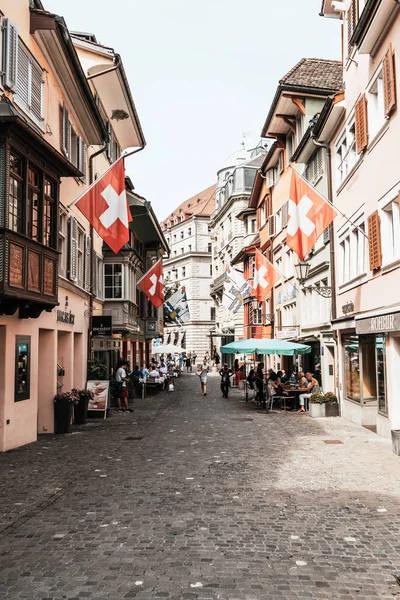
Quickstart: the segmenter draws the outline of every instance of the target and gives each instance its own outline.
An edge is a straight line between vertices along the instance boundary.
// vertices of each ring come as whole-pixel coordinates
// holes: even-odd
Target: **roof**
[[[211,215],[215,209],[215,197],[216,185],[214,184],[190,198],[178,206],[160,225],[166,225],[167,221],[173,219],[175,215],[179,218],[183,212],[185,216],[185,220],[193,216],[201,216],[206,217]]]
[[[342,61],[312,58],[302,58],[279,82],[280,85],[292,85],[298,87],[304,87],[328,89],[335,91],[342,87],[343,79],[343,66]]]

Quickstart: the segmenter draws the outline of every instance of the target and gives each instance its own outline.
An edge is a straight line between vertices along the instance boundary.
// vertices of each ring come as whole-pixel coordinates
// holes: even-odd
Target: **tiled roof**
[[[191,197],[176,208],[162,223],[162,225],[166,225],[167,221],[171,220],[173,226],[173,220],[175,215],[179,219],[181,214],[184,213],[185,219],[192,217],[193,215],[200,216],[209,216],[215,211],[215,195],[216,185],[214,184],[201,192]]]
[[[301,87],[328,89],[335,91],[341,88],[343,84],[343,66],[341,61],[312,58],[303,58],[279,81],[280,85],[291,85]]]

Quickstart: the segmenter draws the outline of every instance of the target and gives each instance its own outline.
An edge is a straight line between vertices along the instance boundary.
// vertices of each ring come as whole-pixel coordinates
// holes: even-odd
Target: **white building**
[[[252,234],[257,235],[257,224],[255,216],[239,220],[237,216],[248,208],[248,204],[256,172],[262,164],[261,148],[254,151],[248,151],[243,147],[231,155],[217,173],[216,209],[211,218],[213,271],[213,280],[211,286],[211,295],[215,303],[216,319],[216,325],[213,334],[213,342],[217,350],[222,345],[243,337],[244,312],[243,308],[234,314],[222,305],[225,268],[227,264],[231,264],[233,259],[243,247],[245,237]],[[235,265],[236,270],[243,270],[240,265]]]
[[[194,352],[200,357],[204,356],[206,351],[211,352],[210,330],[215,324],[215,311],[214,304],[210,296],[210,286],[213,275],[213,269],[211,255],[211,236],[210,217],[215,208],[215,184],[185,201],[163,221],[162,226],[170,251],[170,257],[163,262],[166,285],[175,285],[181,287],[185,287],[189,306],[190,320],[181,327],[166,324],[163,342],[177,344],[186,348],[188,352]]]

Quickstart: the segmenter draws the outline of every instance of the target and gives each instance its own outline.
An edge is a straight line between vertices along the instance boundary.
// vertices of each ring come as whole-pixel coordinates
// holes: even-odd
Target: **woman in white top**
[[[204,397],[207,393],[207,378],[208,370],[209,370],[206,358],[204,358],[203,363],[199,368],[198,372],[199,378],[200,376],[201,387],[203,395]]]

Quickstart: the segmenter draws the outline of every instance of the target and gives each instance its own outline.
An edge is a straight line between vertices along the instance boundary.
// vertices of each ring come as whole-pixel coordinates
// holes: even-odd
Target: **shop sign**
[[[75,315],[70,311],[57,310],[57,321],[60,322],[72,325],[74,325]]]
[[[92,336],[112,336],[112,316],[92,316]]]
[[[298,328],[293,328],[285,327],[280,330],[276,330],[275,332],[275,336],[278,340],[279,339],[298,338],[299,332]]]
[[[345,303],[347,304],[342,305],[342,313],[346,315],[351,313],[354,312],[354,303],[350,301],[351,302]]]
[[[400,331],[400,312],[390,314],[368,318],[356,321],[356,334],[369,334],[387,332],[396,331]]]

